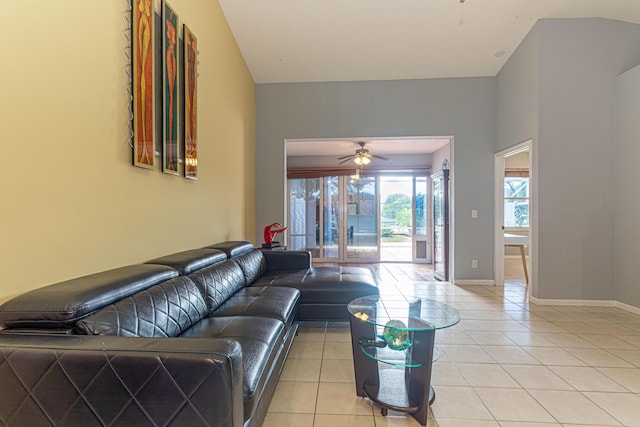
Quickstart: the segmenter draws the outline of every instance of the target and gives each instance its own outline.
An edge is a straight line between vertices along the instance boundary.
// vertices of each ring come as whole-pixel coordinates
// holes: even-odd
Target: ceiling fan
[[[365,166],[370,163],[372,158],[374,158],[386,161],[390,160],[389,158],[381,156],[371,154],[368,149],[364,148],[365,142],[360,141],[359,144],[360,148],[356,149],[355,154],[339,157],[338,160],[342,160],[338,164],[343,164],[351,160],[358,166]]]

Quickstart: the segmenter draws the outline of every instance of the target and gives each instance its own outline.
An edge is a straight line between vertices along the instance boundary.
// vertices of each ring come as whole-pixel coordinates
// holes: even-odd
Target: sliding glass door
[[[289,179],[289,246],[291,250],[309,250],[317,261],[350,262],[370,262],[379,260],[379,239],[378,184],[376,178],[364,178],[357,179],[346,176],[328,176],[330,177]]]
[[[346,222],[345,235],[346,239],[345,243],[346,252],[343,261],[377,261],[380,257],[379,250],[380,244],[379,240],[378,179],[371,177],[361,177],[357,179],[343,176],[346,186],[346,207],[344,211]]]

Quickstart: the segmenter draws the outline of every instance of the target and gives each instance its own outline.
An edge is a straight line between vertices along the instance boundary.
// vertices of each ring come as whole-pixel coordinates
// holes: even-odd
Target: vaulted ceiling
[[[495,76],[536,22],[544,18],[582,18],[599,17],[636,23],[640,23],[640,0],[219,0],[231,29],[256,83],[381,80],[484,76]]]

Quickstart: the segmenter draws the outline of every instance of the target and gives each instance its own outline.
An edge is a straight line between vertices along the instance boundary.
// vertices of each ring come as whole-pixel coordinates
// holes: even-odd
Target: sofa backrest
[[[77,334],[141,337],[176,337],[204,317],[207,311],[205,301],[196,285],[187,276],[180,276],[137,293],[108,306],[84,318],[76,323],[76,330]]]
[[[243,272],[237,263],[232,260],[228,260],[221,263],[195,271],[188,276],[196,285],[204,297],[208,312],[210,313],[215,310],[236,292],[245,286],[245,280]]]
[[[249,242],[245,241],[227,241],[223,242],[220,242],[206,247],[205,249],[216,249],[221,250],[226,253],[229,258],[234,259],[250,251],[254,250],[253,244]]]
[[[245,285],[248,286],[253,283],[267,272],[268,268],[266,260],[261,250],[254,249],[239,256],[233,259],[241,268],[245,278]]]
[[[161,257],[145,262],[145,264],[158,264],[168,266],[174,268],[182,275],[187,275],[203,268],[225,261],[227,258],[227,254],[221,250],[217,249],[211,249],[203,248],[184,251]]]
[[[7,328],[25,328],[54,329],[71,328],[80,319],[95,311],[124,298],[162,282],[178,276],[178,272],[168,266],[139,264],[119,268],[73,279],[32,290],[16,297],[0,305],[0,323]]]

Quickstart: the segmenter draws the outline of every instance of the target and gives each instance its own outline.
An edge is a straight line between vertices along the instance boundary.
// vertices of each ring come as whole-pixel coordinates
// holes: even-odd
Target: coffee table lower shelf
[[[381,369],[379,373],[379,383],[377,384],[373,381],[366,381],[363,385],[363,389],[365,396],[371,400],[374,404],[380,407],[382,416],[386,416],[389,410],[411,414],[417,413],[424,409],[426,399],[421,399],[423,402],[412,402],[409,397],[409,393],[405,381],[405,374],[404,370],[392,369]],[[429,387],[428,405],[431,405],[435,399],[435,392],[433,388]]]

